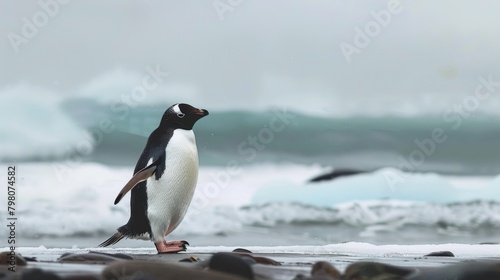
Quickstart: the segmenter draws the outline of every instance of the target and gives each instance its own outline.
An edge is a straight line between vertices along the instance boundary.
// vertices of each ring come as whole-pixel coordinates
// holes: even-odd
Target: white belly
[[[150,222],[152,233],[152,239],[157,242],[163,240],[164,236],[170,233],[179,225],[186,213],[193,196],[197,182],[198,172],[198,154],[194,134],[192,130],[188,130],[176,129],[166,148],[166,164],[164,173],[160,179],[156,180],[155,176],[150,177],[147,181],[147,193],[148,205],[147,214]]]

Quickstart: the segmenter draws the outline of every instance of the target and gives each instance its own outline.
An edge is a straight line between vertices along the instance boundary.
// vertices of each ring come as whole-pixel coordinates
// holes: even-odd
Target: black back
[[[130,200],[131,214],[130,218],[126,225],[122,226],[118,231],[128,236],[135,236],[151,232],[149,221],[147,215],[147,202],[146,181],[144,181],[135,186],[131,191],[131,196]],[[160,157],[165,157],[165,150],[169,140],[173,134],[173,129],[168,129],[165,131],[160,131],[158,127],[149,137],[146,146],[141,155],[134,169],[134,174],[140,170],[147,166],[149,160],[153,157],[153,162]],[[165,159],[159,161],[155,175],[156,179],[160,179],[165,170]]]

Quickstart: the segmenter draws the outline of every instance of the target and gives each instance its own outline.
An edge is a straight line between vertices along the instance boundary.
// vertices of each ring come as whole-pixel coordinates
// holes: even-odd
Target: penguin
[[[127,192],[131,190],[130,205],[130,218],[126,224],[118,228],[115,234],[98,246],[103,247],[115,244],[124,238],[149,238],[154,243],[159,254],[166,253],[175,253],[186,250],[187,241],[179,241],[167,242],[164,238],[178,227],[186,213],[193,196],[197,182],[198,174],[198,154],[193,127],[196,122],[209,114],[207,110],[195,108],[189,104],[177,103],[168,108],[163,115],[159,125],[151,134],[135,168],[133,177],[128,181],[119,193],[114,202],[115,206],[124,197]]]

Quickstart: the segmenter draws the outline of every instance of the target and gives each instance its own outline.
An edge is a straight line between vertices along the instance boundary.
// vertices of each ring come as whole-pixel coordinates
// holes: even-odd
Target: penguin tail
[[[98,247],[106,247],[115,244],[121,240],[126,236],[119,232],[117,232],[105,241],[101,243]]]

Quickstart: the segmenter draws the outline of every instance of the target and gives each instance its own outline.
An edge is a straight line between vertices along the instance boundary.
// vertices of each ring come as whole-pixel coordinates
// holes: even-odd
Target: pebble
[[[314,277],[330,277],[330,279],[338,279],[341,277],[341,273],[331,264],[328,262],[323,261],[319,261],[314,264],[311,270],[311,275]]]
[[[200,259],[198,257],[194,256],[190,256],[189,258],[185,258],[178,261],[180,262],[195,263],[200,262]]]
[[[441,280],[445,279],[462,280],[500,280],[500,262],[498,263],[467,263],[451,265],[430,270],[427,271],[415,277],[411,278],[413,280]]]
[[[425,255],[425,257],[455,257],[455,256],[452,252],[448,251],[438,251],[436,252],[432,252],[428,254]]]
[[[102,273],[103,279],[114,280],[123,280],[127,279],[142,280],[151,279],[174,280],[198,279],[203,280],[238,280],[249,279],[213,270],[203,271],[186,267],[179,264],[171,263],[163,263],[155,261],[137,261],[120,261],[112,263],[106,267]]]
[[[132,259],[131,257],[122,254],[118,255],[108,254],[97,252],[88,252],[90,253],[80,254],[66,253],[61,256],[58,260],[58,262],[65,263],[74,263],[72,262],[99,264],[105,264],[126,259]]]
[[[263,279],[261,274],[256,275],[253,270],[253,264],[280,265],[280,263],[269,258],[253,256],[251,251],[239,248],[231,252],[223,252],[214,254],[210,259],[200,260],[194,256],[181,260],[194,264],[180,264],[155,261],[133,260],[131,256],[123,254],[109,254],[91,251],[85,254],[65,253],[57,260],[65,262],[102,263],[109,264],[102,272],[102,278],[92,274],[66,274],[62,277],[48,270],[27,267],[22,269],[14,276],[0,272],[0,279],[10,279],[33,280],[37,279],[58,280],[91,280],[102,279],[125,280],[154,280],[158,279],[173,280],[189,279],[224,280],[248,280]],[[420,269],[403,267],[374,262],[355,262],[348,266],[343,276],[330,262],[320,261],[313,264],[309,277],[299,273],[293,280],[427,280],[441,280],[445,279],[462,280],[500,280],[500,262],[469,262],[437,267]],[[453,253],[449,251],[440,251],[427,254],[425,257],[454,257]],[[17,254],[16,259],[17,265],[22,266],[27,264],[25,258]],[[0,261],[10,261],[10,252],[1,252]]]
[[[292,280],[340,280],[342,276],[340,272],[330,263],[325,261],[318,261],[312,266],[311,271],[311,275],[310,277],[302,275],[303,274],[296,275],[294,279]]]
[[[248,259],[253,261],[254,263],[268,265],[281,265],[281,263],[269,258],[265,257],[253,256],[251,251],[246,249],[240,248],[233,250],[233,253],[236,253],[241,256],[248,258]]]
[[[59,280],[63,279],[54,273],[37,268],[32,268],[34,269],[29,269],[21,271],[21,275],[20,279],[23,280],[42,280],[40,279],[47,280]]]
[[[94,251],[89,251],[89,253],[99,254],[103,255],[110,256],[121,259],[126,260],[133,260],[133,257],[129,255],[121,253],[116,253],[110,254],[112,253],[106,253]]]
[[[222,253],[217,253],[212,256],[209,261],[209,268],[212,270],[219,271],[235,275],[241,277],[245,279],[254,279],[254,274],[252,269],[249,263],[238,254],[234,253],[230,253],[220,252]]]
[[[242,248],[237,248],[233,250],[233,252],[238,253],[245,253],[249,254],[253,253],[249,250]]]
[[[8,263],[14,260],[11,258],[14,258],[16,265],[17,266],[24,266],[28,263],[27,262],[20,254],[14,254],[14,257],[11,253],[13,252],[9,251],[5,251],[0,253],[0,264],[4,265],[6,264],[10,264]]]
[[[389,265],[380,263],[370,262],[357,262],[348,266],[344,274],[343,279],[348,280],[404,280],[406,276],[410,275],[415,272],[415,269],[406,268]]]

